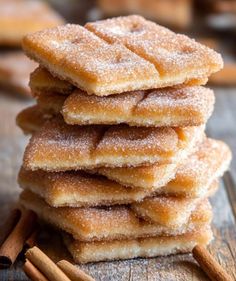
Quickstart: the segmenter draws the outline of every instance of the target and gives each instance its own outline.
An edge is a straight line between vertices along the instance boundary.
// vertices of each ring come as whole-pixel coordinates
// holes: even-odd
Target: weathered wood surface
[[[98,280],[107,281],[135,281],[137,280],[148,281],[161,280],[159,281],[209,280],[194,261],[190,255],[181,255],[164,258],[144,259],[93,264],[81,266]],[[0,110],[1,114],[0,127],[0,225],[3,220],[9,208],[10,204],[16,200],[20,190],[17,186],[16,178],[22,159],[23,150],[27,142],[27,137],[23,136],[22,132],[15,126],[15,117],[16,113],[26,106],[30,102],[14,97],[5,95],[0,92]],[[231,179],[236,180],[236,159],[234,159],[232,165],[231,172],[232,178],[228,175],[224,177],[221,188],[211,201],[214,207],[214,217],[213,226],[215,237],[209,248],[218,261],[225,267],[230,274],[236,278],[236,227],[235,223],[236,205],[236,190]],[[210,136],[224,140],[230,145],[235,155],[236,151],[236,142],[235,144],[236,132],[235,124],[236,118],[236,89],[217,89],[217,100],[215,112],[208,125],[207,130]],[[10,270],[6,270],[0,271],[0,280],[28,280],[21,270],[19,264]],[[55,241],[53,234],[51,238],[53,242]]]

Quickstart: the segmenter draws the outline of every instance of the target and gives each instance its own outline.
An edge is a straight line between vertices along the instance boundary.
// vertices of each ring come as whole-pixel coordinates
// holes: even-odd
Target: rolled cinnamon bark
[[[18,209],[13,209],[8,217],[4,223],[1,227],[0,240],[0,246],[1,246],[13,229],[19,220],[19,219],[21,215],[21,211]]]
[[[28,211],[22,211],[21,214],[20,218],[16,225],[13,229],[0,248],[0,268],[7,268],[11,266],[15,261],[18,255],[22,250],[25,242],[26,240],[32,232],[34,228],[36,221],[37,217],[35,213],[27,210]]]
[[[203,270],[212,281],[233,281],[233,280],[229,275],[223,268],[203,246],[199,245],[195,246],[192,252],[194,257],[199,264]]]
[[[77,280],[86,281],[95,281],[95,279],[94,279],[83,271],[69,262],[65,260],[62,260],[57,263],[57,264],[60,269],[72,280],[70,281],[79,281]]]
[[[30,280],[35,281],[50,281],[32,264],[27,258],[26,261],[24,265],[23,266],[23,270],[25,273],[30,279]]]
[[[34,247],[28,250],[25,255],[27,259],[51,281],[70,281],[70,280],[53,261],[38,248],[35,245]]]

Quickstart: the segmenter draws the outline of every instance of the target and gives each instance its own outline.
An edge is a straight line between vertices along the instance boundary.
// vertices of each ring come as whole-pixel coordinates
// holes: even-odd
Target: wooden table
[[[194,261],[190,255],[180,255],[163,258],[139,259],[126,261],[108,262],[87,265],[81,266],[98,280],[109,281],[132,281],[146,281],[163,280],[167,281],[194,280],[209,280]],[[15,126],[15,114],[28,105],[30,101],[23,100],[0,92],[0,112],[1,116],[0,125],[0,222],[2,222],[12,202],[16,200],[20,190],[17,186],[16,178],[22,159],[22,154],[28,138],[24,136],[20,130]],[[233,184],[236,179],[236,158],[232,161],[231,172],[226,174],[222,180],[220,189],[211,201],[214,207],[214,214],[213,227],[215,239],[211,244],[209,248],[218,261],[225,267],[230,274],[236,278],[236,227],[235,223],[236,213],[236,189]],[[209,136],[221,139],[227,142],[236,154],[236,89],[216,89],[217,100],[215,111],[213,116],[208,123],[207,131]],[[10,270],[6,270],[0,271],[0,280],[28,280],[22,272],[19,265],[17,265]]]

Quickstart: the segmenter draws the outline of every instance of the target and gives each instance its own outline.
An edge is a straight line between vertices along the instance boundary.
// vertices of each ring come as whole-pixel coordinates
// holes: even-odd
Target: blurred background
[[[22,152],[27,140],[15,125],[15,117],[18,112],[33,102],[28,85],[30,73],[36,68],[37,64],[29,60],[21,50],[21,40],[24,35],[38,30],[63,24],[67,22],[83,24],[89,21],[93,21],[109,17],[131,14],[140,14],[177,32],[186,34],[221,53],[224,57],[225,65],[224,69],[209,79],[209,86],[216,89],[216,102],[215,113],[208,124],[208,135],[224,140],[231,146],[232,150],[236,152],[236,144],[235,140],[236,134],[235,126],[236,114],[236,50],[235,46],[236,40],[236,0],[46,0],[0,0],[0,111],[1,115],[0,128],[0,165],[2,186],[16,186],[15,174],[22,160]],[[7,191],[6,196],[17,189],[13,188]],[[236,162],[234,159],[233,164],[234,171],[236,171]],[[236,173],[232,175],[236,178]]]

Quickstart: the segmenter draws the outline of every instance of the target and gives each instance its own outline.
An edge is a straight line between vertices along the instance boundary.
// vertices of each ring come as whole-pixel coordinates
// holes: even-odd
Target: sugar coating
[[[134,153],[139,152],[145,154],[151,151],[155,150],[161,152],[159,153],[166,152],[176,151],[178,144],[178,136],[175,131],[171,128],[160,128],[158,129],[154,128],[130,127],[123,125],[117,125],[109,128],[105,133],[102,140],[98,143],[97,150],[100,154],[104,150],[114,149],[118,156],[123,154],[121,153],[126,153],[130,151]]]
[[[203,87],[194,87],[184,87],[173,89],[175,88],[169,88],[153,90],[149,92],[145,98],[139,104],[138,102],[137,108],[141,110],[145,108],[151,111],[155,111],[155,104],[161,108],[165,108],[170,110],[170,108],[176,108],[182,107],[187,110],[189,107],[198,110],[202,109],[202,111],[206,114],[211,100],[214,100],[213,95],[213,91],[209,89]],[[158,112],[159,108],[157,108],[156,111]],[[167,113],[168,115],[168,110]]]
[[[25,207],[34,211],[43,219],[48,222],[73,235],[74,238],[83,241],[107,240],[131,238],[154,236],[155,235],[175,235],[188,232],[202,225],[211,221],[212,213],[210,205],[208,201],[204,202],[193,213],[188,223],[179,227],[180,228],[167,227],[156,224],[152,224],[137,217],[137,216],[128,206],[119,206],[99,208],[71,208],[67,207],[57,208],[53,208],[48,205],[36,195],[28,191],[25,191],[21,194],[20,201]]]
[[[26,36],[23,41],[23,48],[28,55],[37,61],[57,77],[70,82],[77,87],[84,90],[88,93],[103,96],[134,90],[140,90],[157,88],[181,84],[195,84],[203,83],[211,73],[218,71],[222,66],[222,59],[217,53],[183,35],[176,34],[141,17],[137,16],[129,16],[86,24],[86,29],[77,25],[68,25],[40,32]]]
[[[187,183],[191,186],[198,186],[209,185],[213,178],[222,176],[224,172],[228,169],[232,156],[231,152],[228,146],[224,142],[208,138],[201,144],[197,152],[192,155],[188,160],[179,166],[176,176],[174,185],[181,185],[183,181]],[[169,182],[169,186],[171,186],[173,182]]]
[[[69,124],[75,124],[79,125],[88,124],[107,124],[126,123],[130,125],[145,126],[194,126],[204,124],[211,114],[213,110],[214,100],[214,94],[210,89],[194,86],[196,87],[185,87],[177,89],[173,88],[166,88],[157,90],[139,91],[125,93],[117,95],[112,95],[107,97],[89,96],[85,93],[79,90],[74,91],[65,101],[63,105],[62,112],[65,122]],[[57,98],[55,95],[54,99],[56,103]],[[46,103],[41,107],[46,108]],[[54,101],[52,97],[51,103]]]
[[[195,245],[199,245],[206,246],[212,240],[213,236],[210,226],[207,224],[195,229],[191,232],[174,236],[157,236],[146,238],[116,240],[110,241],[86,242],[82,242],[78,240],[75,240],[68,236],[64,236],[64,241],[75,262],[78,263],[83,263],[104,261],[128,259],[140,257],[145,258],[159,256],[165,256],[173,254],[184,253],[191,252]]]
[[[152,192],[147,189],[126,187],[121,185],[102,176],[93,175],[78,171],[62,172],[47,172],[39,170],[37,171],[30,171],[22,168],[20,171],[18,178],[19,185],[24,189],[29,190],[37,194],[41,197],[50,205],[54,207],[71,206],[69,207],[105,206],[120,204],[126,204],[141,200]]]
[[[230,149],[226,144],[220,141],[208,138],[204,140],[197,150],[193,151],[175,167],[172,168],[177,170],[176,171],[175,177],[169,181],[166,185],[156,190],[156,193],[174,196],[193,197],[199,197],[204,196],[213,180],[223,175],[224,172],[228,169],[232,156]],[[99,168],[97,172],[102,175],[104,175],[110,179],[117,181],[124,185],[131,186],[140,186],[148,188],[161,187],[158,184],[162,175],[160,172],[160,165],[154,164],[155,165],[127,168]],[[167,167],[165,167],[166,171]]]
[[[61,80],[53,76],[44,68],[40,66],[39,66],[32,73],[31,72],[29,85],[33,94],[37,97],[38,97],[38,92],[41,93],[45,93],[52,92],[58,94],[62,94],[66,95],[72,93],[72,92],[75,87],[67,81]]]
[[[168,29],[146,20],[139,16],[120,17],[86,24],[85,27],[110,43],[118,42],[123,44],[132,51],[155,65],[161,77],[169,76],[176,74],[180,71],[193,74],[198,77],[208,76],[213,69],[222,68],[222,60],[219,54],[208,48],[200,44],[184,35],[176,34]]]
[[[197,86],[193,87],[167,88],[142,91],[136,91],[102,97],[94,95],[87,95],[84,91],[77,89],[66,98],[66,96],[62,97],[61,93],[71,93],[72,89],[67,86],[71,84],[53,77],[48,71],[42,68],[38,68],[31,76],[30,84],[33,91],[37,93],[37,100],[41,109],[46,111],[51,110],[56,113],[62,112],[65,121],[69,124],[83,125],[90,124],[109,124],[126,123],[130,125],[145,126],[190,126],[203,124],[212,113],[214,102],[214,93],[209,89]]]
[[[172,215],[175,210],[174,206],[178,207],[180,205],[187,211],[191,212],[199,199],[208,196],[217,189],[216,179],[227,169],[231,156],[228,147],[224,144],[215,140],[210,139],[206,139],[196,152],[191,155],[180,165],[166,164],[135,168],[116,168],[112,169],[110,177],[117,171],[117,176],[122,179],[126,174],[132,179],[134,175],[137,182],[148,181],[155,182],[155,186],[151,188],[122,186],[115,181],[108,180],[107,178],[91,174],[91,172],[104,174],[109,178],[109,168],[105,174],[106,167],[90,172],[90,175],[80,171],[60,172],[29,171],[22,168],[19,175],[19,184],[24,189],[30,190],[46,200],[48,204],[55,207],[62,206],[95,206],[133,203],[135,201],[141,201],[144,197],[148,197],[140,203],[134,204],[137,211],[145,217],[151,218],[156,215],[159,221],[164,219],[173,224],[180,224],[176,217],[178,215],[180,220],[185,218],[181,214]],[[202,173],[201,177],[195,173],[194,175],[189,167],[194,160],[198,162],[199,170],[205,169],[210,172]],[[167,213],[166,205],[172,208]],[[214,161],[210,156],[214,154]],[[176,197],[164,197],[173,195]],[[208,153],[211,149],[211,154]],[[163,207],[163,212],[160,211]],[[157,213],[156,208],[159,210]]]
[[[68,160],[69,163],[71,158],[81,162],[84,160],[85,164],[90,162],[92,152],[96,146],[96,143],[99,139],[102,132],[103,127],[97,127],[89,126],[85,128],[81,127],[75,128],[65,125],[63,121],[59,117],[58,119],[54,118],[47,122],[45,124],[42,128],[46,128],[39,131],[31,138],[31,144],[28,148],[28,160],[25,161],[37,161],[41,159],[47,159],[51,162],[55,161],[56,162],[61,161],[65,165]]]
[[[203,202],[203,198],[167,197],[165,193],[162,196],[161,194],[155,195],[155,191],[146,189],[124,187],[115,182],[110,181],[105,178],[78,172],[70,172],[58,173],[39,171],[28,171],[21,168],[18,179],[20,186],[25,190],[29,190],[38,195],[48,203],[51,207],[89,207],[100,206],[100,207],[125,204],[129,204],[129,206],[135,213],[139,217],[151,222],[161,225],[173,227],[177,228],[187,223],[191,214],[197,207],[200,202]],[[216,190],[218,186],[218,182],[213,182],[204,197],[212,195]]]
[[[189,143],[193,141],[196,137],[202,131],[202,127],[170,128],[156,128],[128,127],[127,125],[111,126],[70,126],[65,124],[58,116],[44,124],[40,130],[33,135],[26,149],[24,157],[24,167],[32,170],[41,169],[51,171],[59,171],[86,168],[91,168],[103,166],[115,167],[128,166],[138,166],[145,164],[157,162],[160,163],[172,163],[183,157],[185,149]]]
[[[84,28],[78,25],[70,25],[68,24],[64,26],[42,31],[26,36],[23,41],[23,46],[27,54],[36,60],[45,67],[53,74],[60,78],[67,80],[76,86],[85,90],[89,93],[93,93],[97,89],[100,94],[109,95],[109,91],[114,89],[114,83],[117,83],[117,87],[135,87],[134,84],[138,82],[141,87],[145,87],[149,84],[154,88],[155,77],[158,76],[156,71],[153,65],[138,56],[120,44],[115,44],[111,45],[106,42]]]
[[[130,205],[132,209],[138,216],[143,218],[151,222],[163,225],[180,227],[179,226],[184,224],[188,221],[191,214],[198,206],[202,202],[206,202],[201,197],[197,198],[175,197],[155,196],[151,198],[146,198],[140,202],[137,202]],[[209,189],[209,190],[204,196],[205,198],[211,195],[216,191],[218,187],[218,183],[214,182]]]

